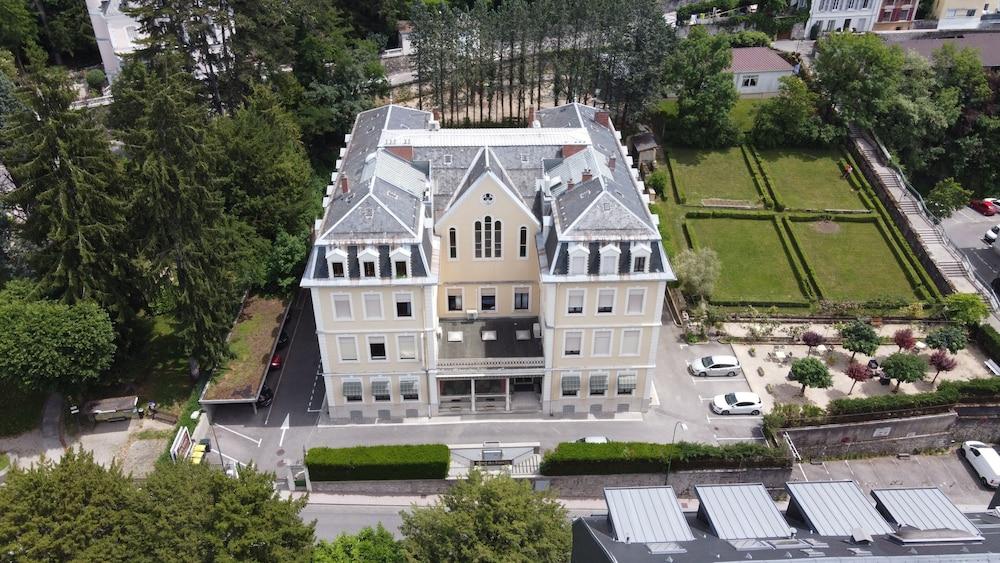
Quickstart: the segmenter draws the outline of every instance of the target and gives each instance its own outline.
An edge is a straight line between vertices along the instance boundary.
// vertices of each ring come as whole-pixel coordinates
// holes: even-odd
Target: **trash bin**
[[[886,386],[890,384],[892,380],[888,377],[884,376],[880,376],[879,379],[879,383],[884,386]]]
[[[211,441],[207,438],[199,440],[199,444],[205,446],[205,452],[207,453],[211,452]]]

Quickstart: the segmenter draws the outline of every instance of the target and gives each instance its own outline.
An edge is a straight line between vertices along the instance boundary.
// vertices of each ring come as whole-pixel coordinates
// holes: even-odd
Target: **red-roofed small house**
[[[774,50],[767,47],[732,48],[732,62],[729,71],[733,73],[734,84],[741,97],[769,97],[777,94],[779,90],[779,78],[793,74],[794,70],[793,66],[783,58]]]

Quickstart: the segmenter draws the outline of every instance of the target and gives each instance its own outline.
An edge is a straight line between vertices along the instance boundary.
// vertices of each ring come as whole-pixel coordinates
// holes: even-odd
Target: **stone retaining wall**
[[[958,417],[954,410],[944,413],[903,418],[780,429],[778,436],[788,434],[802,459],[828,457],[837,457],[854,454],[881,455],[891,455],[947,446],[952,442],[951,431]]]

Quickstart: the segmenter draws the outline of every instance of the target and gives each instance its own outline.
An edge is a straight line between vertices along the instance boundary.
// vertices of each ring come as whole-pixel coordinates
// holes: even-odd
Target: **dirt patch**
[[[840,227],[835,221],[823,220],[821,221],[816,221],[811,223],[810,227],[815,231],[822,234],[834,234],[840,231]]]
[[[745,209],[750,209],[762,207],[762,206],[746,200],[738,200],[714,198],[701,199],[701,205],[708,207],[738,208]]]
[[[230,346],[235,356],[218,374],[213,380],[204,396],[205,400],[226,400],[253,399],[264,375],[274,343],[279,331],[285,308],[285,302],[279,299],[251,296],[248,300],[233,330]]]

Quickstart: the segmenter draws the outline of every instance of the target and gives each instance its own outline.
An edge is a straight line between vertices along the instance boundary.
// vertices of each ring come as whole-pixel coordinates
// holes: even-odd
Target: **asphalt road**
[[[320,413],[324,391],[322,378],[316,376],[319,359],[311,302],[306,292],[294,304],[285,328],[290,337],[283,368],[268,375],[268,385],[276,392],[272,406],[255,414],[250,406],[223,406],[212,412],[214,439],[225,456],[243,463],[254,462],[259,468],[285,475],[283,468],[290,461],[302,460],[304,448],[319,446],[337,447],[364,444],[434,443],[465,444],[496,440],[508,442],[539,442],[543,449],[590,435],[604,435],[616,440],[670,442],[677,421],[685,423],[689,429],[678,431],[676,439],[720,444],[743,440],[761,440],[760,417],[744,416],[719,417],[710,412],[708,403],[715,394],[750,390],[745,378],[693,378],[686,372],[686,363],[704,355],[732,352],[729,345],[711,343],[689,346],[682,342],[679,330],[666,317],[661,333],[654,384],[657,401],[646,414],[619,419],[576,420],[518,415],[439,416],[422,423],[331,425]]]
[[[988,283],[997,277],[997,273],[1000,269],[1000,256],[983,239],[985,232],[991,227],[1000,223],[1000,216],[986,217],[967,207],[955,212],[952,216],[941,223],[945,231],[954,244],[966,255],[979,276]]]

